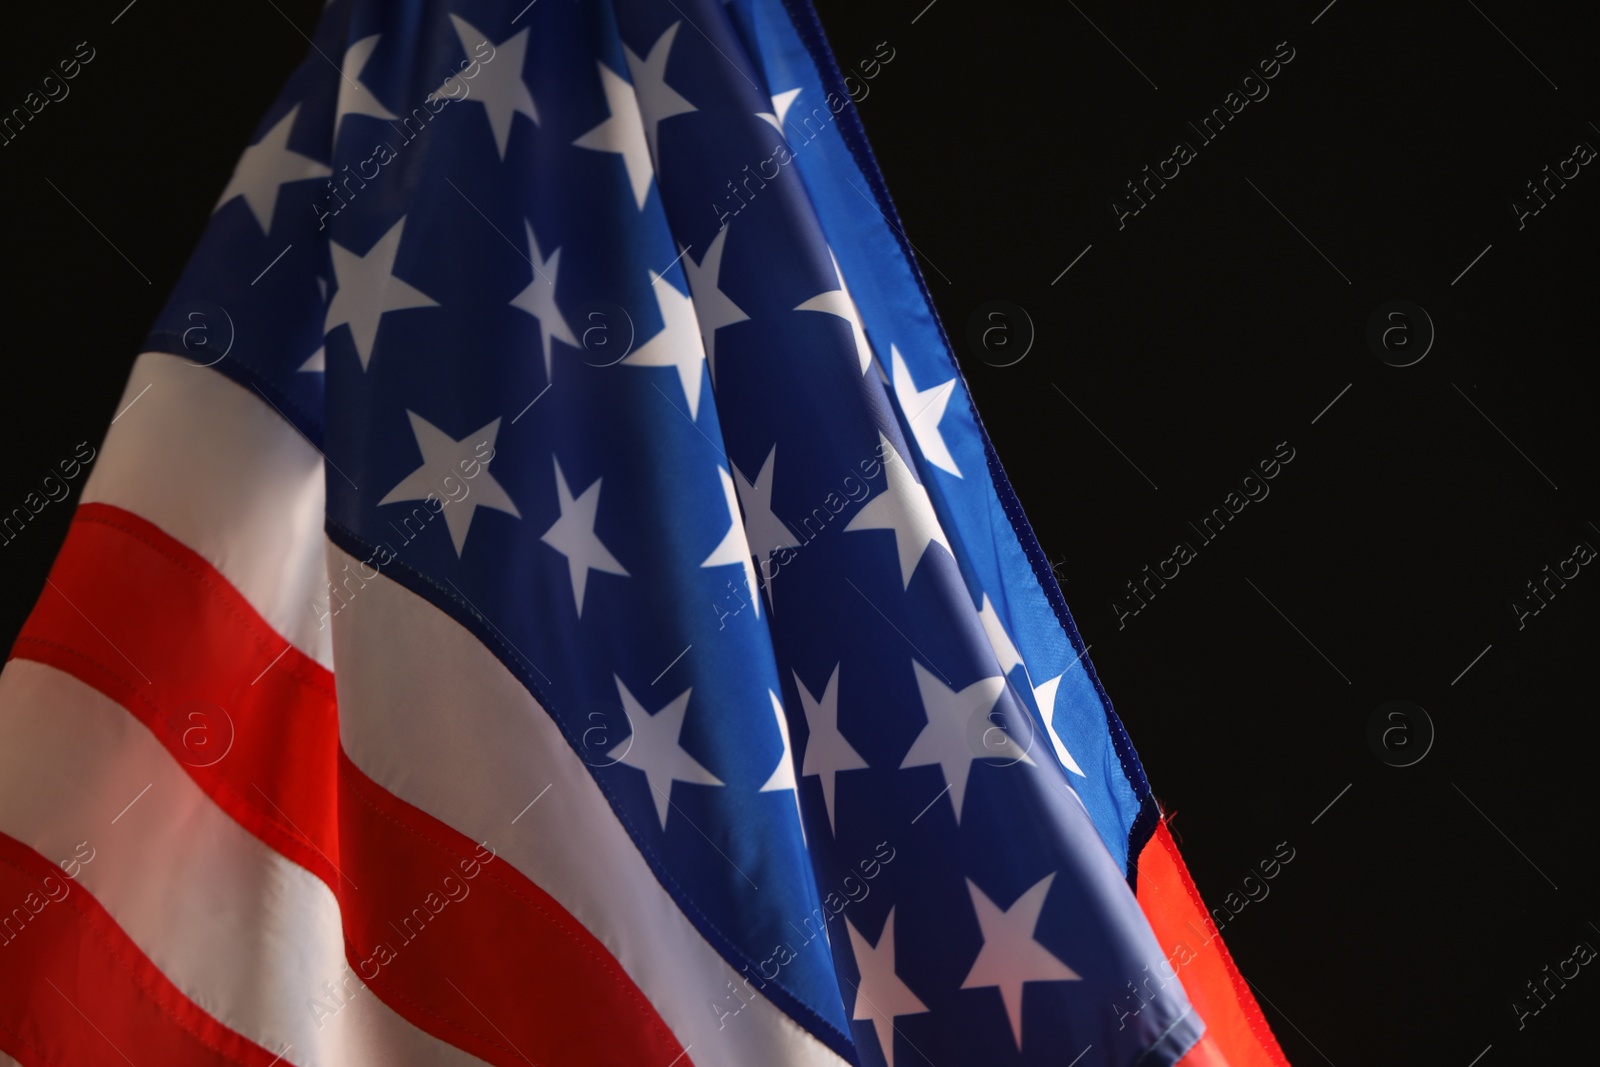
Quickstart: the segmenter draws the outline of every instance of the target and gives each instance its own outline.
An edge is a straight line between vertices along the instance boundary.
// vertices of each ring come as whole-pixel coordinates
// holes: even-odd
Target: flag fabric
[[[805,3],[768,0],[331,1],[302,63],[261,122],[133,372],[49,581],[0,678],[0,1063],[169,1065],[700,1064],[1267,1064],[1286,1063],[1208,918],[969,397],[817,19]]]

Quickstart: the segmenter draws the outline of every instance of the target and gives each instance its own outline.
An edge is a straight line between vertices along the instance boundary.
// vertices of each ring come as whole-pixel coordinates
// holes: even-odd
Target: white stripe
[[[77,873],[76,890],[90,892],[174,985],[218,1021],[274,1053],[290,1046],[282,1061],[304,1067],[479,1065],[481,1061],[419,1030],[360,985],[341,1010],[318,1019],[311,998],[327,999],[322,982],[340,985],[346,969],[338,905],[328,886],[242,829],[205,794],[140,721],[97,691],[51,666],[13,659],[0,674],[0,829],[54,861],[93,854]]]
[[[123,413],[111,427],[93,465],[81,499],[123,507],[156,525],[214,565],[274,629],[306,654],[331,667],[329,631],[315,611],[325,579],[321,534],[324,516],[324,475],[321,457],[313,446],[257,395],[216,371],[171,355],[148,352],[137,359],[119,408]]]
[[[738,977],[689,921],[658,881],[583,763],[545,710],[479,640],[436,608],[381,575],[360,589],[333,621],[342,743],[351,760],[382,787],[475,840],[485,841],[588,928],[622,965],[700,1067],[839,1065],[845,1062],[762,996],[720,1023],[711,1006],[730,997],[726,983]],[[329,573],[355,560],[329,544]],[[528,800],[548,787],[536,805]]]

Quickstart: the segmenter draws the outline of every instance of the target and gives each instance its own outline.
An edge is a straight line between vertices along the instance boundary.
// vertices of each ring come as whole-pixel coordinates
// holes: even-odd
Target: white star
[[[594,530],[602,479],[598,479],[574,499],[557,459],[553,457],[561,517],[540,537],[542,541],[566,557],[578,615],[581,619],[588,574],[591,570],[622,576],[630,575],[600,541]]]
[[[727,470],[718,465],[719,472],[730,523],[727,533],[708,557],[701,564],[702,568],[739,564],[743,567],[746,588],[750,593],[755,616],[759,618],[759,598],[755,592],[757,585],[750,549],[746,539],[745,529],[740,517],[739,505],[733,481]]]
[[[487,469],[489,461],[482,459],[481,449],[486,446],[492,459],[500,422],[499,418],[458,441],[409,410],[411,426],[424,462],[378,502],[380,506],[396,502],[426,499],[430,494],[442,502],[447,527],[459,559],[473,518],[478,507],[490,507],[521,519],[520,514],[509,496]],[[456,499],[444,483],[448,476],[467,488],[466,495]],[[472,478],[467,475],[474,465],[480,468]]]
[[[960,989],[998,987],[1009,1019],[1017,1049],[1022,1049],[1023,984],[1034,981],[1081,980],[1080,976],[1034,939],[1039,917],[1054,877],[1053,872],[1022,894],[1010,908],[1001,910],[969,878],[968,886],[985,943]]]
[[[338,134],[344,118],[350,115],[364,115],[387,121],[397,118],[360,82],[361,74],[376,47],[381,35],[374,34],[357,41],[346,50],[340,70],[341,77],[332,142],[337,144]]]
[[[1035,765],[1027,751],[1013,740],[1009,731],[990,728],[991,722],[979,724],[990,715],[1006,686],[1005,679],[997,676],[983,678],[958,692],[948,687],[918,662],[912,661],[927,722],[901,764],[901,770],[928,765],[939,765],[948,784],[957,823],[961,818],[972,761],[979,758],[1003,758]],[[973,742],[981,737],[981,750]]]
[[[918,390],[897,347],[891,345],[894,392],[923,456],[929,463],[958,477],[962,475],[939,430],[939,424],[944,415],[955,385],[954,377],[940,384],[925,390]]]
[[[621,155],[638,209],[643,210],[654,173],[638,101],[633,86],[601,63],[599,69],[610,117],[573,142],[578,147]]]
[[[495,46],[494,62],[479,64],[480,71],[465,99],[484,105],[500,158],[504,160],[514,116],[519,113],[527,116],[536,126],[540,123],[534,102],[523,76],[529,31],[525,29]],[[476,48],[487,40],[487,36],[458,16],[450,15],[463,51],[474,56]],[[437,92],[430,99],[442,95]]]
[[[664,832],[668,818],[673,781],[722,787],[723,782],[712,774],[681,747],[680,738],[691,690],[686,690],[661,710],[651,716],[633,696],[617,676],[616,683],[632,732],[629,738],[619,740],[617,744],[624,749],[615,760],[645,772]]]
[[[1060,681],[1064,678],[1064,673],[1032,687],[1037,705],[1046,724],[1048,736],[1058,757],[1066,768],[1082,777],[1087,777],[1069,751],[1055,721],[1055,703]]]
[[[860,974],[852,1016],[852,1020],[871,1020],[883,1055],[889,1067],[894,1065],[893,1019],[898,1016],[921,1013],[929,1010],[895,973],[894,908],[891,907],[877,946],[870,945],[847,918],[846,923],[852,949]]]
[[[978,618],[995,653],[998,664],[1003,674],[1007,675],[1016,666],[1023,665],[1026,671],[1023,659],[1005,630],[987,593],[984,592]]]
[[[393,274],[405,220],[403,216],[363,257],[334,242],[329,243],[337,288],[326,314],[324,333],[329,333],[338,326],[348,324],[363,370],[369,366],[381,317],[390,311],[439,306],[436,302]]]
[[[551,381],[553,368],[552,341],[558,339],[576,349],[579,345],[557,303],[555,294],[561,249],[555,249],[547,260],[542,256],[530,223],[525,220],[530,257],[534,270],[534,275],[528,286],[511,301],[512,305],[536,318],[540,323],[543,355],[547,382]]]
[[[644,123],[644,131],[652,157],[659,163],[658,137],[660,122],[675,116],[698,110],[666,83],[665,73],[672,45],[681,23],[674,23],[657,40],[645,58],[641,59],[625,46],[624,50]]]
[[[218,210],[235,197],[242,196],[264,233],[270,233],[280,186],[289,182],[331,176],[331,169],[317,161],[288,149],[287,142],[299,109],[298,103],[255,144],[245,149],[228,184],[213,210]]]
[[[845,319],[850,326],[855,349],[864,375],[871,365],[872,351],[865,334],[859,312],[839,269],[837,261],[830,248],[830,257],[838,283],[837,288],[822,293],[809,299],[794,309],[832,314]]]
[[[838,774],[844,771],[867,768],[868,764],[842,735],[838,727],[838,693],[839,665],[836,664],[820,700],[813,697],[796,672],[795,678],[809,732],[802,768],[802,776],[818,775],[831,828],[836,828],[835,813],[835,798]]]
[[[845,528],[845,532],[886,529],[894,532],[904,586],[908,588],[912,576],[929,545],[937,543],[953,554],[925,487],[917,482],[898,452],[880,431],[881,453],[884,457],[883,465],[887,480],[885,490],[866,504]]]
[[[696,419],[704,371],[705,353],[701,340],[692,297],[682,293],[669,281],[651,269],[652,286],[663,322],[663,329],[621,361],[626,365],[648,367],[673,367],[677,372],[688,404],[691,423]]]
[[[783,708],[777,694],[769,689],[769,693],[782,743],[782,750],[779,762],[767,781],[759,791],[763,792],[787,790],[797,790],[788,724]]]
[[[783,135],[783,126],[788,111],[802,88],[795,88],[771,96],[773,107],[773,112],[757,113],[757,117],[766,121]]]
[[[746,536],[754,557],[760,566],[763,584],[766,586],[770,605],[775,603],[767,566],[772,553],[784,547],[793,547],[797,542],[791,530],[771,510],[771,502],[776,445],[773,445],[755,483],[748,482],[736,466],[733,471],[745,516]]]
[[[1032,685],[1031,674],[1007,632],[986,592],[979,613],[979,619],[993,649],[1002,672],[1008,675],[1015,666],[1022,666],[1032,689],[1039,709],[1056,753],[1064,765],[1073,772],[1086,777],[1066,746],[1054,725],[1054,702],[1059,683],[1065,673],[1038,685]]]
[[[700,263],[696,264],[690,256],[685,255],[682,261],[690,283],[695,309],[713,385],[715,385],[715,333],[721,327],[750,320],[748,316],[720,289],[719,282],[724,244],[730,227],[723,227],[716,235]]]
[[[795,776],[789,728],[784,710],[777,694],[769,689],[769,695],[782,743],[782,749],[779,761],[766,783],[761,787],[760,792],[790,790],[794,801],[796,813],[803,839],[805,835],[804,819],[800,807],[798,792]]]

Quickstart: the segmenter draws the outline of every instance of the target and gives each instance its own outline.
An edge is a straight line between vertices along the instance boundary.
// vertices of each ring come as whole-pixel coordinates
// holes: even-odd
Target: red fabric
[[[377,786],[340,753],[340,829],[345,846],[343,908],[347,952],[352,966],[378,995],[422,1029],[493,1064],[588,1064],[620,1067],[691,1062],[653,1008],[604,946],[555,900],[493,852],[493,841],[483,847]]]
[[[0,933],[0,1048],[26,1067],[53,1067],[84,1064],[160,1064],[164,1067],[268,1067],[281,1060],[207,1015],[170,982],[89,893],[46,858],[7,835],[0,833],[0,898],[10,922]],[[13,905],[28,917],[23,922],[12,913]]]
[[[120,704],[144,724],[223,810],[264,842],[337,890],[338,838],[335,797],[338,726],[332,673],[288,645],[210,563],[151,523],[114,506],[91,503],[80,506],[42,594],[12,650],[11,658],[34,660],[67,672]]]
[[[90,504],[80,508],[44,592],[11,655],[56,667],[114,699],[151,730],[214,802],[264,843],[321,878],[339,898],[348,964],[366,982],[366,990],[348,973],[330,990],[310,991],[331,1016],[351,997],[376,994],[414,1025],[491,1063],[692,1064],[653,1007],[599,940],[533,882],[456,831],[388,793],[351,763],[340,748],[332,674],[279,637],[214,567],[149,522],[113,506]],[[58,983],[70,994],[97,1000],[106,986],[110,1008],[131,1021],[126,1040],[135,1062],[189,1065],[213,1062],[153,1031],[151,1046],[132,1023],[151,1013],[137,991],[166,982],[85,891],[76,887],[67,900],[87,902],[106,930],[97,941],[82,934],[21,966],[6,958],[0,994],[7,1005],[26,1004],[6,983],[26,988],[71,960]],[[207,1022],[206,1041],[248,1043],[217,1023],[166,983],[162,994],[186,1029]],[[53,1014],[25,1034],[67,1034],[83,1028]],[[44,931],[27,931],[34,952],[51,943]],[[116,1062],[120,1056],[70,1056],[72,1062]],[[60,921],[70,909],[51,904],[50,919]],[[109,955],[98,947],[108,937],[116,943]],[[129,977],[130,953],[142,961]],[[74,978],[85,961],[96,969]]]
[[[1207,1025],[1206,1037],[1180,1061],[1180,1067],[1290,1067],[1245,980],[1238,971],[1192,881],[1163,820],[1139,857],[1137,897],[1165,955],[1175,969],[1192,1005]]]

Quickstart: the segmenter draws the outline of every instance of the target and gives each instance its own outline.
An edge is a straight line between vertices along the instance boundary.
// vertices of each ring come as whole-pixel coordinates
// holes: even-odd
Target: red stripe
[[[180,992],[138,948],[89,892],[71,881],[45,857],[5,834],[0,835],[0,965],[0,1048],[27,1067],[90,1064],[160,1064],[164,1067],[271,1067],[277,1057],[213,1019]]]
[[[123,706],[148,727],[221,809],[271,847],[333,886],[339,860],[335,810],[337,722],[332,673],[288,645],[208,562],[146,520],[114,506],[91,503],[80,506],[47,584],[10,657],[36,660],[71,674]]]
[[[648,1000],[601,943],[554,899],[502,859],[486,858],[468,838],[382,789],[346,758],[340,746],[330,673],[275,634],[215,568],[151,524],[110,505],[86,505],[79,510],[46,590],[11,655],[51,664],[105,693],[146,724],[207,794],[251,833],[325,880],[339,898],[349,964],[373,992],[417,1027],[494,1064],[691,1064]],[[232,745],[220,759],[193,731],[201,724],[213,730],[207,744],[226,739],[226,723],[198,724],[187,716],[203,700],[224,708],[233,730]],[[347,974],[344,992],[322,997],[330,1014],[361,989]]]
[[[344,894],[347,951],[356,970],[374,991],[423,1029],[493,1064],[664,1065],[690,1063],[681,1047],[622,968],[593,935],[539,887],[494,854],[492,842],[483,847],[390,794],[360,772],[341,752],[341,833],[345,842],[345,871],[361,889]]]
[[[1137,898],[1165,955],[1177,970],[1188,999],[1207,1025],[1205,1039],[1180,1062],[1180,1067],[1290,1067],[1247,984],[1234,963],[1198,893],[1163,820],[1139,857]]]

